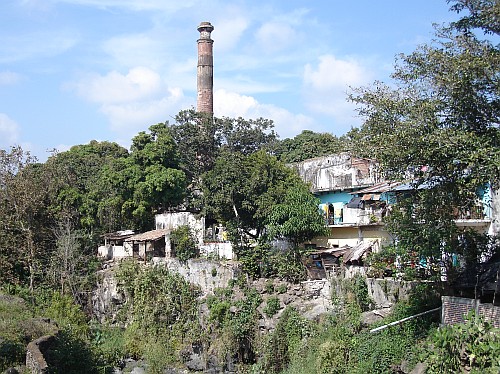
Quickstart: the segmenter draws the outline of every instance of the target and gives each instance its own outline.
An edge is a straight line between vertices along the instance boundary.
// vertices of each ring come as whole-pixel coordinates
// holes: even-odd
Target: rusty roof
[[[332,248],[319,248],[315,251],[308,253],[311,255],[318,255],[327,254],[331,255],[335,257],[339,257],[343,255],[352,248],[348,245],[345,245],[339,248],[338,247]]]
[[[376,243],[371,241],[366,241],[368,242],[362,242],[358,244],[354,247],[344,253],[343,262],[345,264],[349,262],[358,261],[364,257],[367,252],[371,252],[372,248],[372,246]]]
[[[400,182],[382,182],[375,184],[372,186],[356,191],[350,193],[352,194],[383,194],[381,193],[392,191],[393,189],[401,184]]]
[[[153,230],[135,235],[134,235],[125,240],[129,242],[132,241],[155,241],[160,239],[165,236],[165,235],[171,231],[170,229],[161,229],[159,230]]]
[[[100,236],[102,237],[109,240],[115,240],[126,239],[135,234],[133,230],[121,230],[123,231],[119,231],[108,233],[106,233]]]

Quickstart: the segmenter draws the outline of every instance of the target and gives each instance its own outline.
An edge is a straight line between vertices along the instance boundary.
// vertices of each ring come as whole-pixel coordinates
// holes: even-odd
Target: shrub
[[[278,286],[276,291],[280,294],[283,294],[287,292],[287,285],[283,283],[279,285]]]
[[[223,325],[229,316],[229,312],[231,304],[229,301],[225,300],[219,301],[221,300],[213,300],[209,305],[209,309],[210,313],[209,317],[210,321],[215,322],[219,326]]]
[[[91,347],[93,351],[98,358],[98,364],[100,371],[106,372],[119,365],[120,361],[126,356],[125,344],[124,329],[117,327],[97,325],[92,325],[92,334]]]
[[[199,255],[199,251],[196,240],[189,226],[185,225],[180,226],[171,232],[171,242],[172,242],[175,255],[181,262],[185,262],[189,259],[197,257]]]
[[[59,326],[65,328],[73,334],[79,339],[85,340],[88,338],[89,328],[87,323],[87,319],[80,306],[76,304],[71,296],[67,295],[63,295],[58,292],[53,292],[52,297],[48,305],[44,309],[44,315],[53,319],[57,322]]]
[[[269,294],[275,293],[274,292],[274,285],[272,280],[267,280],[265,284],[265,292]]]
[[[264,312],[268,318],[273,316],[279,311],[280,307],[280,302],[278,298],[276,297],[270,297],[267,301],[264,310]]]
[[[281,315],[275,330],[269,336],[267,342],[264,347],[262,362],[262,366],[265,373],[277,373],[286,368],[294,356],[298,355],[302,343],[306,338],[310,336],[313,330],[310,322],[304,318],[292,307],[287,307]]]
[[[348,279],[344,279],[337,281],[332,279],[332,284],[334,292],[332,295],[332,302],[340,307],[345,307],[349,304],[354,304],[362,311],[367,311],[374,304],[373,300],[369,296],[368,291],[368,287],[366,282],[366,278],[358,274],[357,274],[352,278]]]
[[[97,373],[97,364],[96,359],[88,343],[74,332],[71,328],[67,327],[59,331],[56,337],[55,343],[52,345],[45,356],[48,365],[52,370],[48,372],[61,373]]]
[[[455,372],[463,372],[467,369],[478,372],[496,373],[500,372],[500,329],[496,329],[470,312],[465,323],[452,326],[447,326],[437,329],[433,335],[428,339],[426,349],[422,357],[428,364],[428,373]]]

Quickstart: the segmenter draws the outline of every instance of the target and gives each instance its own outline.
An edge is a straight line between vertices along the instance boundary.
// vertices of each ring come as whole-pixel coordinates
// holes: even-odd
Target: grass
[[[10,367],[23,365],[25,361],[26,347],[29,342],[45,335],[53,333],[58,329],[55,326],[39,318],[33,318],[33,315],[27,303],[21,298],[0,293],[0,373]]]

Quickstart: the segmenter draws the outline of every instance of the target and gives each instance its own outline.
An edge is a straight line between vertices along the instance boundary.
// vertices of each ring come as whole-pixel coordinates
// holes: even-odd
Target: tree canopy
[[[224,152],[218,159],[213,169],[204,175],[203,181],[204,203],[206,213],[211,214],[217,219],[232,228],[235,239],[239,239],[237,231],[241,230],[247,235],[259,240],[265,232],[266,226],[270,225],[273,227],[271,239],[279,236],[291,239],[295,242],[300,238],[299,230],[303,230],[311,235],[317,229],[316,225],[323,222],[318,210],[318,203],[294,170],[279,161],[273,156],[261,150],[248,156],[240,153]],[[305,215],[302,227],[295,232],[282,226],[283,224],[292,225],[300,212]],[[279,208],[285,209],[280,213]],[[294,202],[293,197],[298,197]]]
[[[358,104],[359,112],[365,119],[364,125],[359,129],[351,131],[348,136],[354,146],[360,153],[369,152],[371,156],[379,160],[388,178],[395,180],[403,180],[411,176],[415,185],[427,185],[426,190],[415,190],[415,202],[420,205],[419,214],[415,215],[408,209],[399,211],[404,215],[392,221],[392,229],[399,238],[408,234],[408,222],[419,223],[419,231],[439,227],[450,227],[444,222],[453,222],[455,212],[450,206],[462,211],[472,208],[477,202],[476,191],[488,185],[498,186],[500,174],[499,122],[500,106],[500,53],[498,45],[494,45],[490,39],[482,39],[471,30],[478,27],[488,33],[498,35],[498,29],[495,23],[500,13],[497,2],[476,0],[454,1],[453,9],[458,11],[469,10],[471,14],[465,16],[459,21],[448,26],[436,27],[436,38],[432,43],[418,47],[414,52],[408,55],[400,55],[393,76],[396,84],[390,85],[377,82],[371,87],[358,89],[349,97]],[[436,233],[434,252],[438,256],[448,233]],[[419,245],[419,236],[415,235],[409,249]]]
[[[346,150],[346,144],[342,136],[339,138],[329,133],[317,133],[310,130],[304,130],[293,138],[283,139],[274,146],[273,150],[278,159],[286,163],[299,162],[311,158],[338,153]]]

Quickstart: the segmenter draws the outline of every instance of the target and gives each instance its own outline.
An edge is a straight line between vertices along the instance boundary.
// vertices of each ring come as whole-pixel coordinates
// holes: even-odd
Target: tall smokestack
[[[200,33],[200,37],[197,42],[198,44],[198,54],[197,77],[197,111],[206,113],[213,114],[213,41],[211,38],[211,33],[214,28],[210,22],[202,22],[197,29]]]

